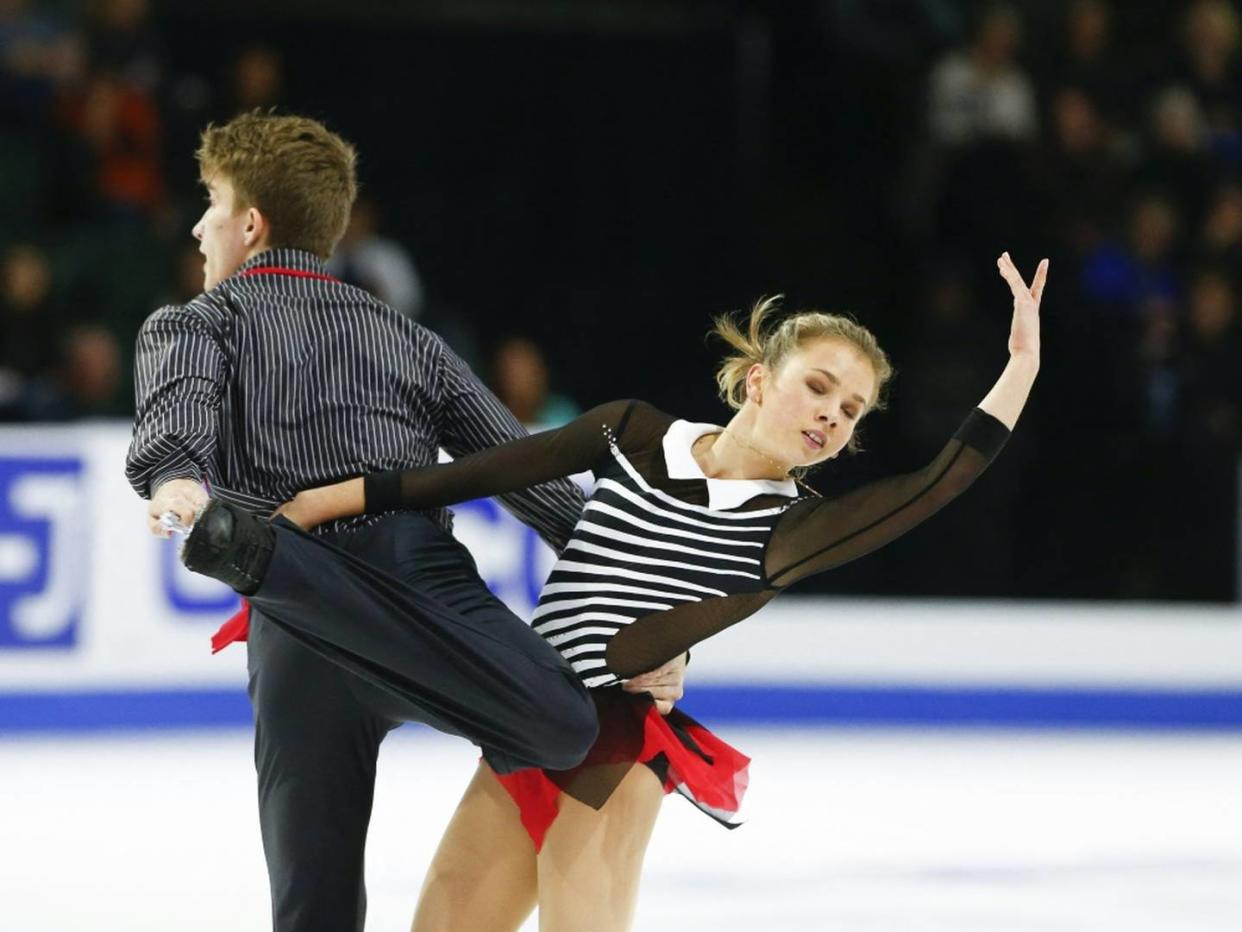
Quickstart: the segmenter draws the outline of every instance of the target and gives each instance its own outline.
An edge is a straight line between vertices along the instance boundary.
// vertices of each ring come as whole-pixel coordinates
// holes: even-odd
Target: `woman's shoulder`
[[[676,419],[647,402],[640,399],[629,398],[612,401],[597,406],[584,413],[579,420],[605,427],[615,436],[619,438],[629,429],[642,430],[663,425],[664,429]]]
[[[619,404],[619,416],[614,432],[618,442],[624,446],[647,446],[663,437],[672,423],[677,419],[648,402],[640,399],[627,399]]]
[[[658,444],[670,426],[676,419],[648,402],[639,399],[629,398],[605,403],[592,408],[575,420],[573,430],[579,432],[589,429],[593,432],[601,431],[606,438],[624,451],[642,450]]]

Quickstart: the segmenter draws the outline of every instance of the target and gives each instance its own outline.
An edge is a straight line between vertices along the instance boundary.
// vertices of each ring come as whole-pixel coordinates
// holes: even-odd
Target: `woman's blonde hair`
[[[722,399],[734,409],[740,409],[747,399],[746,376],[752,365],[762,364],[775,373],[790,354],[818,339],[835,338],[848,342],[870,362],[876,377],[876,388],[863,413],[884,409],[884,388],[895,373],[887,356],[872,333],[850,317],[817,311],[801,311],[790,315],[776,323],[771,323],[772,316],[779,310],[782,295],[759,299],[753,307],[744,331],[738,318],[726,314],[716,318],[712,332],[735,351],[723,360],[715,375]],[[846,448],[853,454],[862,448],[856,431]]]

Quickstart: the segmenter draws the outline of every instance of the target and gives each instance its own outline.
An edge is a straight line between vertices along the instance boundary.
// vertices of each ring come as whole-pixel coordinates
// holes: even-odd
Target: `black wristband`
[[[956,432],[954,438],[978,451],[989,461],[997,455],[1006,443],[1011,432],[1001,421],[979,408],[974,408]]]
[[[400,509],[403,505],[401,498],[401,474],[398,470],[364,475],[364,507],[365,513],[371,514]]]

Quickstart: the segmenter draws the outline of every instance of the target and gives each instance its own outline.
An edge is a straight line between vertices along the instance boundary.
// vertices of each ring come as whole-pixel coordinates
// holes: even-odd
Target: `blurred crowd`
[[[202,291],[203,260],[189,234],[203,203],[193,157],[201,127],[254,108],[291,107],[282,51],[269,45],[240,43],[219,74],[175,69],[148,0],[92,0],[58,3],[0,0],[0,421],[56,421],[132,414],[132,343],[142,319],[159,304],[186,301]],[[339,278],[368,289],[411,319],[425,316],[427,301],[422,279],[406,247],[384,234],[381,205],[364,190],[328,270]],[[450,321],[443,328],[458,350],[491,378],[499,394],[531,422],[562,422],[576,410],[564,397],[551,393],[543,349],[521,335],[498,339],[483,359],[470,327]]]
[[[902,238],[919,258],[927,291],[911,330],[912,357],[905,368],[906,430],[930,449],[990,375],[992,330],[976,296],[995,297],[992,269],[976,260],[1007,247],[1032,271],[1039,256],[1051,256],[1050,299],[1045,318],[1046,367],[1033,413],[1041,443],[1060,450],[1040,452],[1041,466],[1058,473],[1034,497],[1080,510],[1084,525],[1080,542],[1045,542],[1073,553],[1067,560],[1107,567],[1113,591],[1154,597],[1190,592],[1204,598],[1232,598],[1238,458],[1242,450],[1242,329],[1238,305],[1242,274],[1242,24],[1232,0],[1129,5],[1105,0],[1075,0],[1062,4],[991,4],[977,10],[966,42],[929,61],[926,73],[924,131],[911,142],[897,207]],[[1112,566],[1111,550],[1138,553],[1126,566]],[[1140,548],[1117,548],[1118,538],[1144,537]]]
[[[202,291],[202,258],[188,233],[202,208],[193,155],[201,127],[243,111],[285,105],[285,66],[280,50],[261,44],[242,45],[224,61],[222,75],[174,69],[148,0],[92,0],[58,3],[0,0],[0,421],[42,421],[132,414],[132,343],[141,320],[160,303],[187,300]],[[366,197],[360,201],[331,269],[335,275],[375,291],[401,312],[417,318],[424,302],[423,286],[407,250],[381,233],[378,205]]]
[[[891,243],[913,260],[918,297],[903,319],[904,343],[894,414],[913,450],[934,449],[992,376],[1000,323],[991,312],[996,285],[983,257],[1007,247],[1029,272],[1044,254],[1052,258],[1045,371],[1029,420],[1042,449],[1023,453],[1039,466],[1026,488],[995,488],[991,501],[1048,502],[1097,514],[1080,536],[1037,541],[1045,564],[1102,563],[1099,556],[1122,537],[1143,542],[1092,591],[1222,598],[1232,597],[1238,455],[1242,450],[1242,365],[1238,301],[1242,282],[1242,41],[1238,0],[954,2],[944,0],[843,1],[832,6],[856,31],[842,41],[898,52],[919,94],[920,120],[875,110],[869,113],[901,150],[901,168],[893,173]],[[132,340],[142,319],[160,303],[188,300],[202,288],[202,263],[189,232],[202,206],[193,157],[200,128],[253,107],[306,107],[290,90],[296,49],[231,37],[216,60],[177,67],[148,0],[0,0],[0,421],[47,421],[131,413]],[[523,419],[555,423],[571,417],[577,406],[555,390],[554,356],[524,334],[491,334],[484,353],[466,311],[439,314],[407,248],[387,233],[381,200],[369,194],[365,191],[330,270],[441,330]],[[1021,560],[1000,538],[1018,536],[1003,520],[991,520],[997,553]],[[935,23],[935,42],[905,42],[917,23]],[[997,571],[997,591],[1012,591],[1013,573]],[[867,97],[866,87],[834,91]]]
[[[1230,0],[1201,0],[1166,11],[1167,44],[1150,55],[1136,50],[1114,28],[1112,7],[1104,0],[1074,0],[1050,36],[1027,36],[1018,8],[996,4],[980,14],[970,44],[951,51],[932,66],[927,82],[927,138],[912,154],[910,196],[903,208],[908,233],[918,242],[935,288],[925,322],[929,342],[944,342],[968,311],[973,282],[959,271],[961,257],[1004,243],[1029,258],[1052,254],[1060,315],[1048,324],[1063,339],[1056,362],[1072,360],[1076,377],[1065,381],[1067,416],[1089,412],[1096,425],[1133,431],[1148,439],[1237,452],[1242,446],[1242,368],[1239,363],[1238,290],[1242,280],[1242,65],[1239,12]]]

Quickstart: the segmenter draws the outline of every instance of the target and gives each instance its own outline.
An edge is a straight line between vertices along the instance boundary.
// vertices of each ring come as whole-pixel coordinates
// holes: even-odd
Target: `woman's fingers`
[[[1008,282],[1016,297],[1020,292],[1029,294],[1029,290],[1024,280],[1014,265],[1008,253],[1004,252],[997,260],[998,268],[1002,276]]]
[[[1049,261],[1046,257],[1040,263],[1037,269],[1031,289],[1031,296],[1038,305],[1041,301],[1049,266]]]

